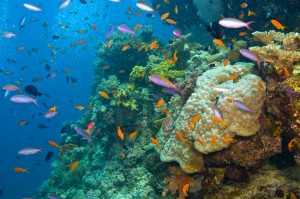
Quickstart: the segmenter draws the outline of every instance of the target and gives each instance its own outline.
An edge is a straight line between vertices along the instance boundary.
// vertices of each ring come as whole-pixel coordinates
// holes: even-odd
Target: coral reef
[[[230,145],[230,141],[224,141],[225,138],[232,138],[236,135],[241,136],[250,136],[256,133],[261,126],[257,120],[261,112],[261,107],[264,101],[266,91],[259,86],[258,82],[264,84],[262,80],[257,76],[250,74],[251,68],[243,67],[243,62],[234,66],[230,66],[226,67],[220,66],[206,72],[197,79],[197,84],[193,94],[189,98],[178,115],[173,115],[172,123],[168,129],[169,133],[162,128],[157,135],[157,139],[161,145],[159,151],[161,160],[166,162],[177,161],[185,172],[190,173],[199,172],[202,168],[203,162],[201,153],[206,154],[226,148]],[[232,104],[227,101],[228,97],[242,102],[253,111],[249,113],[239,110]],[[223,116],[226,125],[219,123],[213,119],[215,106],[220,111]],[[200,117],[192,129],[190,126],[190,119],[199,113]],[[215,90],[213,89],[218,87],[230,89],[230,92],[225,92],[221,93]],[[238,76],[238,80],[235,82],[229,79],[234,74]],[[178,131],[185,140],[179,139],[175,132]],[[202,140],[203,143],[199,142],[198,139]]]
[[[298,51],[300,48],[300,38],[299,33],[295,33],[291,32],[286,34],[280,32],[271,31],[267,32],[254,32],[253,35],[264,43],[267,46],[257,47],[259,46],[249,48],[256,56],[272,65],[275,69],[278,74],[284,75],[284,68],[287,70],[292,70],[300,65],[300,52]]]
[[[171,64],[164,61],[165,62],[158,63],[160,64],[155,64],[151,66],[151,70],[149,72],[150,75],[156,75],[163,76],[163,77],[175,79],[176,78],[185,76],[184,75],[184,71],[176,70],[172,70],[172,69],[174,66],[174,64]]]

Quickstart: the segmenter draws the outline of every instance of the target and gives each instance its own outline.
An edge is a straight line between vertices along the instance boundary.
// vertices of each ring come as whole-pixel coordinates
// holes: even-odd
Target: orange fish
[[[158,4],[154,7],[157,9],[159,9],[161,6],[161,4]]]
[[[63,72],[66,73],[68,73],[72,71],[69,69],[64,69]]]
[[[258,84],[264,91],[265,88],[261,82],[259,81],[258,80]]]
[[[138,24],[134,26],[134,30],[137,30],[141,28],[142,26],[142,24]]]
[[[171,13],[168,12],[163,14],[162,14],[160,18],[162,20],[166,19],[169,15]]]
[[[77,159],[76,161],[75,161],[72,163],[71,164],[69,167],[69,171],[72,171],[73,170],[78,166],[79,162]]]
[[[171,59],[166,59],[166,62],[170,64],[175,64],[175,62]]]
[[[78,39],[77,44],[81,45],[79,44],[81,44],[87,41],[83,39],[79,40]]]
[[[177,24],[177,22],[171,19],[166,19],[166,22],[170,24],[175,25]]]
[[[92,103],[89,103],[87,107],[87,110],[90,110],[92,107]]]
[[[241,20],[244,18],[244,13],[242,12],[239,16],[238,18]]]
[[[248,12],[248,16],[255,16],[257,14],[254,12],[252,12],[249,8]]]
[[[174,8],[174,13],[177,14],[178,14],[178,8],[177,4]]]
[[[170,114],[168,110],[166,108],[162,107],[161,110],[168,116],[170,116]]]
[[[137,134],[139,132],[136,131],[134,132],[129,135],[129,139],[133,139]]]
[[[236,74],[232,75],[229,77],[229,80],[234,80],[238,78],[238,75]]]
[[[141,78],[144,78],[145,74],[146,76],[146,71],[142,71],[141,76]]]
[[[14,167],[14,172],[28,172],[28,170],[23,168],[17,167],[15,169]]]
[[[104,91],[100,91],[99,94],[104,98],[108,100],[109,98],[108,94],[105,92]]]
[[[152,42],[149,46],[150,50],[154,49],[155,48],[159,48],[159,45],[156,40]]]
[[[110,66],[106,65],[101,68],[104,70],[106,70],[110,68]]]
[[[247,8],[248,4],[244,2],[245,3],[240,4],[240,7],[243,8]]]
[[[227,123],[223,120],[220,118],[216,116],[213,116],[213,119],[219,123],[220,123],[224,126],[227,126]]]
[[[226,100],[231,103],[233,103],[233,99],[231,98],[227,98]]]
[[[56,143],[53,141],[48,141],[48,145],[49,143],[50,145],[55,147],[61,149],[61,146],[60,146]]]
[[[241,32],[240,31],[239,36],[243,36],[247,35],[247,32]]]
[[[231,142],[235,139],[228,137],[224,138],[223,141],[224,143],[229,142]]]
[[[189,126],[191,131],[192,130],[193,130],[195,126],[195,123],[190,122]]]
[[[122,152],[120,152],[120,156],[121,158],[125,158],[126,157],[124,153]]]
[[[187,139],[183,138],[184,137],[180,134],[181,133],[177,131],[175,132],[177,136],[180,140],[185,141]]]
[[[165,0],[163,1],[167,4],[170,4],[169,0]]]
[[[162,98],[160,99],[159,99],[156,105],[156,108],[160,108],[164,102],[163,98]]]
[[[119,125],[118,127],[117,125],[117,131],[118,135],[121,140],[124,140],[124,135],[121,130]]]
[[[227,66],[229,62],[229,59],[226,59],[223,64],[223,66]]]
[[[54,106],[48,109],[48,112],[55,112],[58,107],[54,105]]]
[[[116,90],[112,90],[111,92],[116,95],[120,93]]]
[[[143,48],[143,46],[140,46],[138,49],[139,53]]]
[[[182,191],[185,195],[186,197],[188,195],[187,192],[189,188],[189,184],[185,184],[182,189]]]
[[[285,77],[290,77],[290,74],[287,68],[286,67],[282,68],[284,69],[284,73]]]
[[[126,45],[122,47],[122,51],[125,51],[129,49],[131,47],[128,45]]]
[[[190,123],[191,121],[193,123],[198,121],[201,117],[200,115],[197,115],[193,117],[190,119]]]
[[[216,44],[220,46],[224,46],[224,44],[222,40],[220,39],[215,39],[212,41]]]
[[[25,120],[21,120],[18,124],[18,126],[21,126],[27,123],[29,121]]]
[[[214,134],[212,137],[211,143],[211,147],[214,147],[215,145],[216,140],[216,136]]]
[[[151,137],[150,139],[153,144],[155,144],[159,149],[160,147],[160,146],[159,142],[155,139]]]
[[[79,110],[84,110],[84,106],[78,105],[74,107]]]
[[[297,138],[294,138],[291,140],[290,141],[288,144],[288,150],[291,152],[295,142],[297,141]]]
[[[87,129],[86,131],[88,131],[86,132],[90,134],[91,130],[94,126],[94,123],[92,122],[88,124]]]
[[[275,20],[271,20],[271,23],[278,29],[284,31],[284,30],[286,27],[282,25],[279,21]]]
[[[197,140],[204,148],[205,146],[205,145],[203,141],[199,138],[197,138]]]
[[[110,40],[106,43],[107,48],[110,48],[112,44],[113,40],[112,39]]]
[[[173,55],[173,61],[176,62],[177,62],[178,58],[177,57],[177,51],[175,51]]]
[[[168,57],[170,55],[170,51],[169,51],[165,53],[164,52],[163,56]]]
[[[93,29],[96,31],[98,30],[97,26],[94,24],[92,24]]]

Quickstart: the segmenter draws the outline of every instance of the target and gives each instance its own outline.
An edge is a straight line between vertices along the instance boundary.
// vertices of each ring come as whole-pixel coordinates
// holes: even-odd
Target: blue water
[[[15,199],[32,196],[31,192],[40,186],[42,182],[50,176],[51,164],[57,157],[58,150],[48,144],[49,139],[60,144],[60,129],[65,121],[70,121],[74,122],[82,117],[86,109],[82,111],[75,109],[76,105],[88,106],[93,76],[93,61],[97,59],[95,45],[99,40],[105,42],[105,34],[111,25],[117,26],[124,23],[131,27],[139,23],[144,26],[148,24],[153,26],[155,36],[166,42],[172,35],[172,29],[168,26],[163,26],[158,16],[151,18],[144,17],[146,13],[138,17],[126,13],[129,5],[135,12],[135,1],[116,3],[108,1],[95,1],[85,5],[76,0],[63,10],[58,10],[59,1],[38,1],[34,0],[28,1],[1,1],[0,8],[1,17],[0,22],[0,32],[10,31],[18,35],[14,38],[8,39],[0,38],[0,67],[4,72],[0,74],[0,86],[7,84],[17,85],[24,91],[25,85],[35,85],[41,93],[50,95],[38,97],[39,106],[32,104],[18,104],[10,101],[10,97],[18,92],[12,92],[8,97],[4,99],[4,91],[0,91],[0,113],[1,117],[0,138],[0,155],[1,159],[0,170],[0,190],[4,190],[0,198],[9,199]],[[42,152],[29,156],[16,157],[18,151],[25,147],[31,147],[42,148]],[[59,113],[51,119],[46,119],[42,116],[48,111],[43,102],[50,108],[56,104]],[[23,3],[30,3],[41,6],[44,12],[39,13],[30,11],[23,7]],[[67,74],[78,79],[75,87],[65,81]],[[28,168],[28,173],[17,173],[12,170],[16,167]],[[70,44],[80,39],[86,39],[85,43],[70,48]],[[52,150],[55,154],[50,161],[45,162],[45,155]],[[46,79],[47,74],[52,71],[58,71],[58,75],[52,79]],[[27,16],[24,28],[19,29],[19,21],[23,16]],[[17,122],[27,119],[29,123],[19,127]],[[74,31],[83,29],[89,30],[86,34],[79,34]],[[55,47],[57,55],[53,55],[48,43]],[[50,71],[45,71],[45,62],[52,66]],[[41,81],[32,83],[32,78],[43,77]],[[58,35],[65,38],[53,40],[51,35]],[[96,31],[87,24],[96,24],[99,30]],[[15,50],[20,46],[25,46],[25,50],[19,51]],[[29,55],[28,53],[32,48],[39,49]],[[70,73],[62,73],[65,68],[71,69]],[[38,128],[39,123],[48,127],[44,129]],[[57,25],[67,25],[69,29],[63,29]],[[16,63],[10,63],[6,59],[13,59]],[[12,75],[4,75],[7,70]],[[30,21],[35,17],[38,21]],[[23,66],[27,66],[24,70],[20,69]],[[87,50],[83,48],[88,44]],[[65,54],[58,51],[64,50]]]

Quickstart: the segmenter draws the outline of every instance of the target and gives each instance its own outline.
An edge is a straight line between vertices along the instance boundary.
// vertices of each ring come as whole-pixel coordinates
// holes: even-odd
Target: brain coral
[[[250,73],[249,66],[253,68],[253,64],[239,63],[227,67],[219,66],[204,73],[198,77],[196,86],[193,93],[189,98],[186,103],[178,114],[172,116],[172,123],[167,127],[162,127],[157,135],[157,139],[161,145],[159,151],[161,160],[166,162],[177,161],[185,172],[190,173],[196,172],[201,170],[203,165],[202,154],[207,154],[215,151],[219,151],[229,146],[231,141],[224,141],[224,138],[232,138],[236,135],[241,136],[250,136],[256,133],[260,127],[258,120],[265,97],[266,93],[265,88],[265,83],[257,76]],[[254,111],[251,113],[239,110],[233,103],[228,102],[227,98],[231,98],[239,101]],[[223,118],[227,125],[225,126],[213,119],[214,114],[213,109],[215,106],[222,113]],[[197,115],[202,116],[194,123],[194,128],[190,128],[190,119]],[[215,88],[226,88],[230,90],[229,92],[220,92],[213,89]],[[185,140],[180,140],[175,131],[180,133]],[[232,75],[237,75],[238,79],[230,80]],[[200,138],[203,144],[196,140]],[[216,104],[216,97],[218,100]]]

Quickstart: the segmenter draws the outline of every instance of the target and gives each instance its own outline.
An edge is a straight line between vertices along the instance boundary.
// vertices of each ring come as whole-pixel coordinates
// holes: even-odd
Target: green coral
[[[158,64],[154,64],[152,67],[152,68],[149,73],[151,75],[157,75],[162,76],[168,78],[174,78],[183,77],[184,75],[184,71],[180,70],[172,70],[170,69],[174,67],[174,64],[171,64],[164,61],[165,62],[161,62]]]
[[[146,67],[140,66],[136,66],[132,69],[132,73],[131,71],[129,79],[132,83],[133,82],[136,80],[141,78],[141,75],[143,71],[146,71]]]
[[[118,88],[118,94],[116,94],[114,99],[111,100],[111,105],[114,106],[122,106],[131,110],[138,110],[137,97],[138,99],[138,92],[133,84],[121,84]]]

